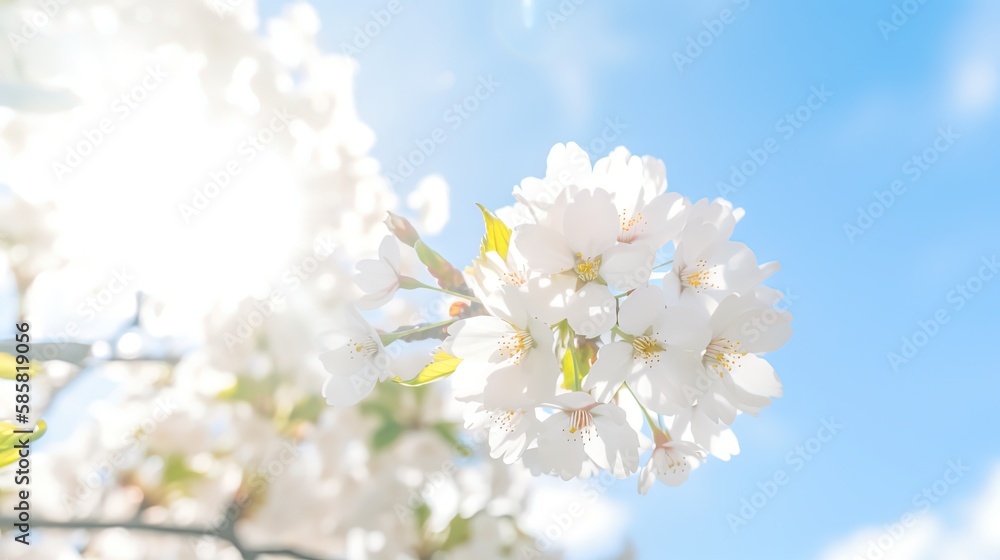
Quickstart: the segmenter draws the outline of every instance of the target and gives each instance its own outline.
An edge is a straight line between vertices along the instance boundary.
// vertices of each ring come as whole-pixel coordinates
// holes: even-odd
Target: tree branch
[[[323,558],[309,555],[290,549],[274,549],[252,550],[243,548],[234,535],[224,535],[206,528],[165,525],[151,525],[132,521],[118,522],[110,522],[91,520],[79,520],[63,522],[40,519],[32,519],[28,522],[32,527],[71,530],[92,530],[123,529],[134,531],[169,534],[173,535],[193,537],[203,537],[208,536],[231,543],[241,554],[245,560],[255,560],[262,555],[274,555],[285,556],[302,560],[337,560],[332,558]],[[0,517],[0,525],[9,526],[20,522],[14,518]]]

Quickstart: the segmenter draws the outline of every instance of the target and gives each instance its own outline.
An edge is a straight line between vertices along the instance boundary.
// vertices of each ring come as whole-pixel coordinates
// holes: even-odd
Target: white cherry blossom
[[[402,276],[400,272],[401,258],[397,240],[392,236],[386,236],[382,241],[379,248],[379,258],[364,260],[357,263],[357,273],[354,280],[358,286],[365,294],[359,301],[359,306],[365,309],[373,309],[381,307],[391,300],[400,286]]]
[[[434,361],[412,380],[419,385],[447,377],[455,400],[465,405],[466,427],[483,433],[491,457],[509,465],[522,464],[534,474],[573,479],[607,473],[622,479],[640,470],[639,451],[651,451],[639,475],[639,492],[645,494],[656,481],[679,486],[708,455],[727,461],[740,450],[731,425],[739,413],[757,414],[782,392],[780,382],[761,354],[778,349],[790,336],[790,314],[777,308],[780,295],[761,283],[779,269],[777,263],[759,264],[752,250],[732,237],[743,212],[724,200],[691,202],[678,193],[668,191],[664,162],[617,148],[591,165],[590,156],[574,143],[554,145],[547,158],[545,177],[524,179],[514,190],[515,204],[492,213],[483,209],[486,232],[477,255],[463,272],[424,246],[420,258],[439,286],[416,285],[462,301],[447,300],[447,319],[402,327],[383,340],[437,338]],[[420,236],[406,219],[393,215],[390,230],[407,245],[415,246]],[[393,290],[393,268],[382,266],[368,291],[379,299]]]
[[[587,393],[572,392],[555,397],[550,404],[554,411],[550,416],[541,422],[538,446],[526,453],[528,464],[533,470],[558,476],[566,480],[581,476],[588,476],[600,469],[609,471],[617,477],[624,478],[634,473],[638,467],[638,454],[639,442],[637,434],[627,423],[625,411],[614,404],[597,401]]]
[[[449,327],[449,337],[443,347],[448,353],[463,360],[456,373],[474,380],[478,393],[466,394],[461,388],[457,388],[460,397],[481,399],[487,409],[514,409],[531,406],[553,395],[559,368],[553,349],[554,339],[550,326],[532,315],[515,289],[506,288],[493,309],[497,316],[484,315],[461,320]]]
[[[645,495],[657,480],[669,486],[678,486],[684,483],[687,479],[691,470],[696,467],[705,454],[703,450],[695,443],[684,441],[665,441],[657,442],[648,461],[641,469],[639,475],[639,492]]]
[[[710,333],[707,323],[701,318],[708,315],[694,308],[679,306],[668,306],[663,292],[659,287],[652,286],[636,289],[622,303],[618,318],[619,324],[617,333],[622,339],[603,346],[586,380],[585,389],[596,389],[598,399],[605,399],[616,393],[624,382],[649,387],[647,405],[661,412],[670,412],[693,404],[683,386],[693,382],[695,370],[690,366],[697,354],[709,341]]]
[[[565,210],[553,225],[525,224],[516,229],[513,243],[523,255],[531,268],[543,274],[577,277],[578,288],[566,302],[566,317],[575,331],[589,338],[601,335],[610,330],[615,321],[615,300],[611,288],[629,290],[645,284],[652,270],[655,247],[641,243],[633,244],[618,242],[620,229],[619,214],[609,193],[602,189],[581,192],[568,202],[564,200]]]
[[[329,405],[346,406],[355,404],[370,393],[378,381],[385,381],[390,375],[390,358],[376,331],[357,311],[351,308],[344,308],[338,313],[337,330],[326,333],[323,338],[323,344],[329,349],[320,355],[320,360],[329,374],[321,392]]]
[[[742,212],[734,210],[728,202],[717,200],[709,203],[703,199],[689,209],[686,224],[676,244],[672,266],[663,280],[665,288],[676,291],[706,294],[718,300],[732,293],[742,293],[754,288],[779,269],[778,263],[774,262],[759,265],[753,252],[744,244],[730,240],[733,229]]]

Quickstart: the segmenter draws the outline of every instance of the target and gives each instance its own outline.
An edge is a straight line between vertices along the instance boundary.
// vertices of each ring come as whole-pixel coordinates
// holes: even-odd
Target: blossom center
[[[529,332],[519,330],[516,332],[505,336],[500,339],[498,343],[500,347],[500,354],[502,359],[511,359],[515,364],[519,364],[521,360],[531,348],[535,347],[535,342]]]
[[[621,220],[620,232],[618,238],[618,242],[629,243],[634,241],[640,232],[641,225],[645,225],[646,222],[641,211],[631,218],[624,214],[622,215]]]
[[[348,345],[351,349],[353,354],[357,354],[362,358],[370,356],[378,352],[378,345],[372,337],[367,337],[359,341],[351,340],[348,341]]]
[[[679,453],[665,448],[662,448],[666,461],[657,468],[660,474],[664,475],[671,474],[684,473],[688,471],[690,467],[686,457]]]
[[[502,279],[506,285],[521,286],[525,284],[527,280],[524,273],[521,271],[511,271],[503,274]]]
[[[729,372],[736,368],[741,366],[740,362],[742,357],[746,356],[746,352],[740,352],[741,342],[732,340],[727,338],[715,338],[708,346],[704,357],[704,361],[706,365],[714,370],[722,377],[725,372]]]
[[[584,441],[589,441],[594,423],[593,416],[589,410],[578,409],[570,412],[570,421],[568,431],[570,435],[575,436],[571,439],[585,438]]]
[[[633,339],[632,345],[634,352],[634,358],[644,360],[647,364],[651,365],[653,361],[659,361],[658,353],[665,350],[658,340],[650,336],[640,336]]]
[[[513,433],[524,414],[524,410],[499,410],[491,412],[489,416],[493,422],[496,429],[503,432]]]
[[[583,259],[581,253],[577,253],[577,263],[574,268],[575,271],[580,279],[586,282],[589,282],[595,280],[599,274],[602,261],[602,257],[600,255],[591,259]]]
[[[717,273],[712,266],[709,266],[706,260],[702,259],[693,265],[689,265],[680,271],[680,280],[687,286],[696,290],[709,289],[720,289],[719,285],[716,281],[717,277]]]

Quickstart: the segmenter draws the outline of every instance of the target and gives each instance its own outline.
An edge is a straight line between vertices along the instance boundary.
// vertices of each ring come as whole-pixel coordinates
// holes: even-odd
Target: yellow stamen
[[[655,362],[659,361],[658,353],[663,351],[664,347],[660,344],[658,340],[650,336],[641,336],[633,339],[632,344],[634,351],[634,358],[644,360],[650,367]]]
[[[618,238],[618,242],[631,243],[638,236],[640,227],[638,226],[647,224],[641,212],[634,217],[630,218],[623,214],[621,220],[620,232]]]
[[[699,291],[706,289],[720,289],[720,285],[715,281],[717,277],[717,273],[713,266],[709,266],[707,262],[703,259],[698,261],[695,265],[686,267],[681,271],[680,276],[683,283],[689,287]]]
[[[348,346],[352,348],[354,354],[358,354],[362,357],[366,357],[378,352],[378,344],[371,338],[369,337],[359,341],[351,340],[348,341]]]
[[[716,371],[722,378],[726,372],[730,372],[735,368],[742,367],[741,360],[748,353],[739,351],[742,342],[732,340],[727,338],[718,338],[711,341],[706,350],[704,358],[706,365]]]
[[[531,335],[526,331],[518,331],[514,333],[503,337],[498,342],[500,355],[502,359],[510,359],[517,365],[527,352],[536,345]]]
[[[595,280],[599,274],[602,261],[602,257],[598,256],[592,259],[583,259],[582,254],[578,253],[577,256],[577,263],[574,268],[575,271],[580,279],[586,282],[589,282]]]

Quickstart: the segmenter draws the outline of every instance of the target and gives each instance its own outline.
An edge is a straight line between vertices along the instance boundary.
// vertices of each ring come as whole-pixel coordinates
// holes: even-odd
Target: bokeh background
[[[785,385],[785,395],[756,418],[740,418],[734,426],[743,452],[728,463],[711,460],[680,488],[657,487],[647,496],[636,496],[635,480],[615,482],[556,543],[571,558],[609,558],[631,545],[639,558],[989,559],[1000,558],[1000,445],[995,414],[1000,383],[994,355],[1000,297],[999,158],[1000,6],[987,0],[842,2],[522,0],[471,2],[365,0],[312,2],[318,26],[309,33],[321,51],[353,57],[352,110],[371,130],[356,134],[374,162],[386,203],[344,199],[366,207],[366,215],[396,205],[418,217],[436,248],[457,263],[473,256],[481,225],[475,202],[494,208],[509,204],[510,189],[525,176],[543,174],[546,151],[556,142],[576,141],[596,158],[618,145],[665,160],[671,189],[694,198],[724,196],[748,212],[734,236],[752,247],[761,261],[780,260],[784,268],[770,283],[790,295],[796,336],[770,359]],[[175,297],[209,301],[226,292],[253,289],[239,284],[249,273],[218,262],[256,262],[261,272],[296,234],[285,225],[297,215],[266,189],[297,164],[291,156],[264,168],[259,194],[242,194],[238,212],[206,217],[230,232],[233,220],[250,235],[218,242],[249,253],[154,254],[145,270],[150,288],[167,300],[175,295],[154,281],[159,268],[204,267],[209,271]],[[581,499],[581,484],[533,480],[534,499],[523,513],[526,530],[542,534],[566,505]],[[87,400],[108,390],[111,380],[82,381],[52,408],[44,446],[72,439],[72,424],[88,413]],[[150,218],[122,201],[89,191],[88,203],[116,209],[81,212],[82,230],[99,226],[84,219],[97,214],[103,234],[88,241],[127,239]],[[184,151],[170,148],[195,133],[181,125],[152,149],[153,157],[183,169]],[[379,238],[370,224],[343,257],[372,254]],[[260,21],[290,13],[288,1],[260,0]],[[90,251],[113,263],[131,250],[123,240],[114,250]],[[211,33],[211,23],[185,21],[186,33]],[[25,190],[16,173],[5,173],[0,182]],[[105,318],[110,332],[132,310]],[[280,35],[283,29],[261,25],[255,33]],[[235,53],[222,64],[231,71],[241,62]],[[353,227],[349,222],[327,224],[336,233]],[[225,127],[195,118],[198,127]],[[276,59],[298,56],[291,46]],[[5,81],[9,96],[22,91]]]

